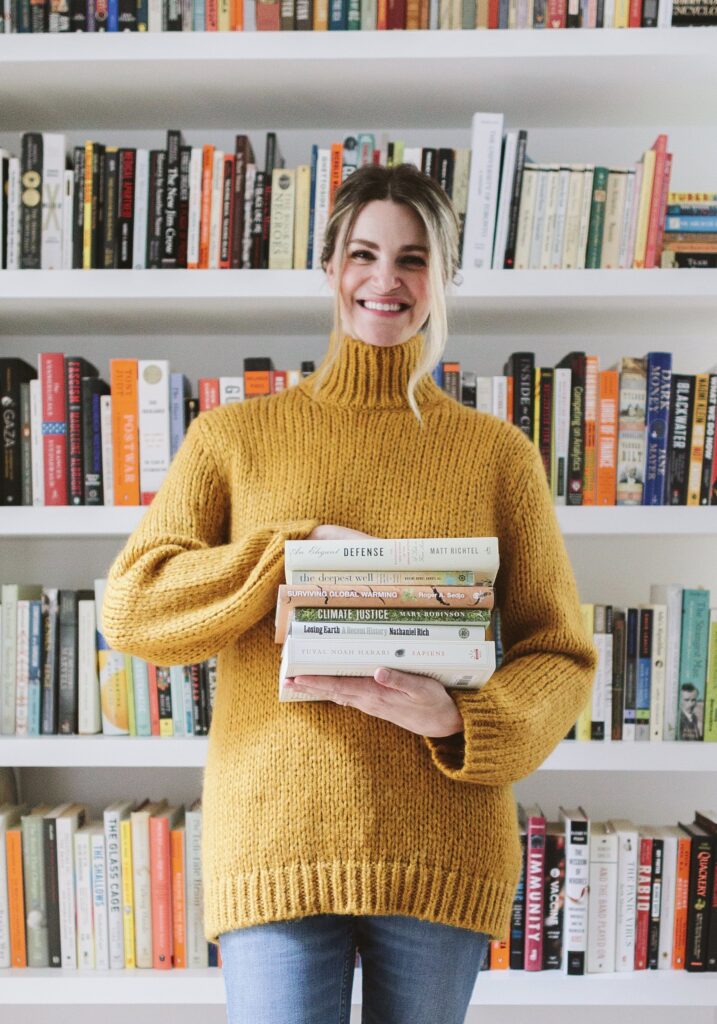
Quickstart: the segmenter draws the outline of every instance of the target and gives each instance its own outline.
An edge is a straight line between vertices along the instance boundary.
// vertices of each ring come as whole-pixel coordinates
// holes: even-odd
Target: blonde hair
[[[447,319],[445,293],[447,283],[454,280],[459,264],[459,246],[460,224],[450,198],[439,184],[411,164],[392,166],[369,165],[359,168],[348,177],[337,190],[333,210],[326,226],[320,264],[325,272],[327,265],[334,258],[337,281],[341,275],[346,257],[346,244],[358,216],[367,203],[377,200],[389,200],[406,206],[416,214],[425,229],[428,247],[428,266],[430,305],[427,319],[423,326],[424,342],[420,358],[410,376],[407,387],[407,401],[420,423],[421,416],[415,397],[415,388],[421,378],[432,371],[442,357],[447,339]],[[341,321],[340,290],[337,286],[334,298],[334,326],[327,356],[316,378],[315,389],[319,388],[323,377],[339,354],[343,335]]]

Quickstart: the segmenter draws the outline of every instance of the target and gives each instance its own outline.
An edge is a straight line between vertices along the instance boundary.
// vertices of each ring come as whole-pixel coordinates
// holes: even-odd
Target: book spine
[[[66,400],[64,358],[61,353],[41,353],[39,357],[39,367],[42,390],[42,415],[44,490],[45,505],[66,505],[68,500]]]
[[[107,906],[110,964],[110,969],[120,969],[125,967],[124,952],[124,928],[123,923],[120,818],[116,810],[107,807],[104,812],[104,828],[107,864]]]
[[[135,936],[135,960],[137,968],[152,968],[152,917],[150,865],[149,812],[141,809],[130,814],[132,846],[133,881]]]
[[[38,814],[28,814],[21,817],[23,873],[26,927],[27,959],[28,967],[49,967],[49,953],[43,843],[43,818]]]
[[[117,260],[116,264],[119,269],[131,269],[133,264],[133,240],[135,223],[134,218],[136,201],[135,194],[136,150],[126,148],[119,150],[118,167],[118,202],[117,225]]]
[[[42,249],[43,139],[42,133],[34,132],[25,132],[22,137],[21,168],[21,189],[20,200],[21,204],[20,231],[20,269],[40,269]]]
[[[712,839],[708,836],[695,835],[692,840],[686,946],[685,970],[692,972],[705,971],[706,965],[708,934],[711,901],[712,857]]]
[[[169,362],[165,360],[141,360],[137,361],[137,392],[139,451],[139,483],[140,501],[142,505],[149,505],[160,486],[169,468],[170,460],[170,379]]]
[[[521,853],[521,864],[520,875],[512,906],[509,947],[509,962],[511,970],[523,970],[525,963],[525,893],[527,844],[525,831],[521,831],[520,835]]]
[[[59,897],[57,861],[56,823],[53,818],[43,818],[44,874],[46,890],[46,897],[48,940],[49,962],[51,967],[61,967],[60,923],[59,910]]]
[[[42,137],[42,193],[41,216],[41,254],[40,265],[43,270],[63,269],[63,241],[62,236],[63,222],[62,209],[65,173],[65,135],[45,132]]]
[[[135,942],[134,910],[132,848],[131,825],[131,819],[127,817],[120,820],[120,845],[122,908],[124,951],[124,966],[128,969],[136,967]]]
[[[653,612],[651,608],[641,608],[639,624],[639,644],[637,674],[635,733],[635,740],[641,741],[650,740],[650,712],[653,618]]]
[[[175,828],[170,831],[172,932],[173,936],[173,963],[175,968],[183,968],[187,967],[186,946],[185,893],[185,872],[184,837],[185,833],[183,828]]]
[[[500,158],[503,118],[503,114],[474,114],[472,130],[472,152],[462,265],[466,268],[489,269],[491,264],[500,167]]]
[[[712,497],[712,480],[717,477],[717,461],[715,457],[715,440],[717,424],[717,373],[711,373],[709,377],[704,447],[700,493],[700,505],[710,505]]]
[[[671,830],[665,829],[663,837],[661,892],[661,898],[659,922],[659,934],[657,967],[661,970],[672,968],[675,903],[678,842],[677,835],[669,834]]]
[[[95,965],[93,922],[91,841],[91,834],[83,829],[74,834],[74,867],[76,882],[77,940],[77,964],[80,969],[93,969]]]
[[[646,376],[646,460],[642,504],[647,505],[665,505],[668,422],[670,406],[672,367],[672,358],[671,353],[650,352],[647,357]],[[717,387],[715,393],[717,399]]]
[[[27,967],[26,935],[23,892],[22,849],[21,829],[17,827],[8,829],[5,834],[6,850],[9,931],[10,957],[10,967],[21,968]]]
[[[112,404],[113,476],[113,504],[125,506],[140,505],[139,469],[138,404],[138,361],[134,359],[110,359],[110,381]]]
[[[635,955],[634,970],[643,970],[647,968],[647,955],[651,901],[652,851],[652,838],[646,835],[641,835],[639,846],[638,877],[637,884]]]
[[[543,958],[543,946],[544,892],[543,883],[545,867],[545,819],[532,815],[527,821],[526,860],[525,937],[525,957],[524,970],[541,971]]]
[[[107,875],[105,841],[103,829],[92,834],[91,843],[92,873],[92,892],[95,966],[97,970],[108,970],[110,965],[109,960],[109,943],[107,897]]]
[[[616,911],[617,915],[616,926],[616,947],[615,964],[617,972],[634,971],[635,932],[637,883],[637,868],[638,836],[636,831],[618,830],[618,869]]]
[[[82,505],[84,500],[84,485],[82,422],[81,385],[82,366],[80,358],[68,357],[64,360],[65,376],[66,412],[65,420],[67,431],[67,476],[69,505]]]
[[[560,970],[562,962],[562,940],[565,879],[565,837],[563,832],[548,831],[546,835],[544,883],[544,913],[542,970]]]
[[[695,381],[694,406],[693,411],[687,493],[687,506],[696,506],[700,504],[701,481],[706,429],[709,388],[709,374],[705,373],[696,374]]]
[[[152,913],[152,965],[154,969],[170,969],[172,965],[171,873],[171,860],[168,819],[161,817],[151,817],[149,821],[151,893]]]
[[[60,920],[61,964],[63,968],[77,969],[77,959],[76,903],[74,869],[74,836],[78,827],[84,824],[85,812],[82,808],[71,816],[57,818],[56,830],[59,908]]]
[[[563,954],[564,969],[568,975],[583,975],[586,969],[589,875],[589,822],[567,818],[566,823],[566,886]]]
[[[663,839],[653,836],[652,849],[651,882],[647,948],[647,965],[648,969],[656,970],[659,965],[659,941],[662,895],[663,855]]]
[[[691,857],[691,839],[684,834],[677,839],[677,858],[672,953],[672,969],[683,969],[685,965],[690,873]]]

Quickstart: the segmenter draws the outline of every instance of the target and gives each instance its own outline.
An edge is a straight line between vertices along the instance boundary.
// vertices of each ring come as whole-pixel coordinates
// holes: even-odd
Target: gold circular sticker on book
[[[162,372],[160,367],[155,364],[150,364],[144,368],[143,377],[147,384],[158,384],[162,377]]]

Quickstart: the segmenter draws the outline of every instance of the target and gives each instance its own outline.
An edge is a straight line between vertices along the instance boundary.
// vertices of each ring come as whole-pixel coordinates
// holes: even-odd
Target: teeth
[[[402,304],[398,303],[393,304],[373,302],[364,299],[363,304],[365,308],[380,311],[400,311],[402,307]]]

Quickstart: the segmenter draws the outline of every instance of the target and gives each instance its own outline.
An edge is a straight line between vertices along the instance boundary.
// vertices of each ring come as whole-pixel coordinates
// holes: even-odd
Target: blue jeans
[[[349,1024],[356,948],[360,952],[363,978],[362,995],[362,1024],[462,1024],[489,940],[485,934],[405,916],[364,916],[321,914],[294,920],[251,926],[221,935],[220,940],[229,1024]]]

